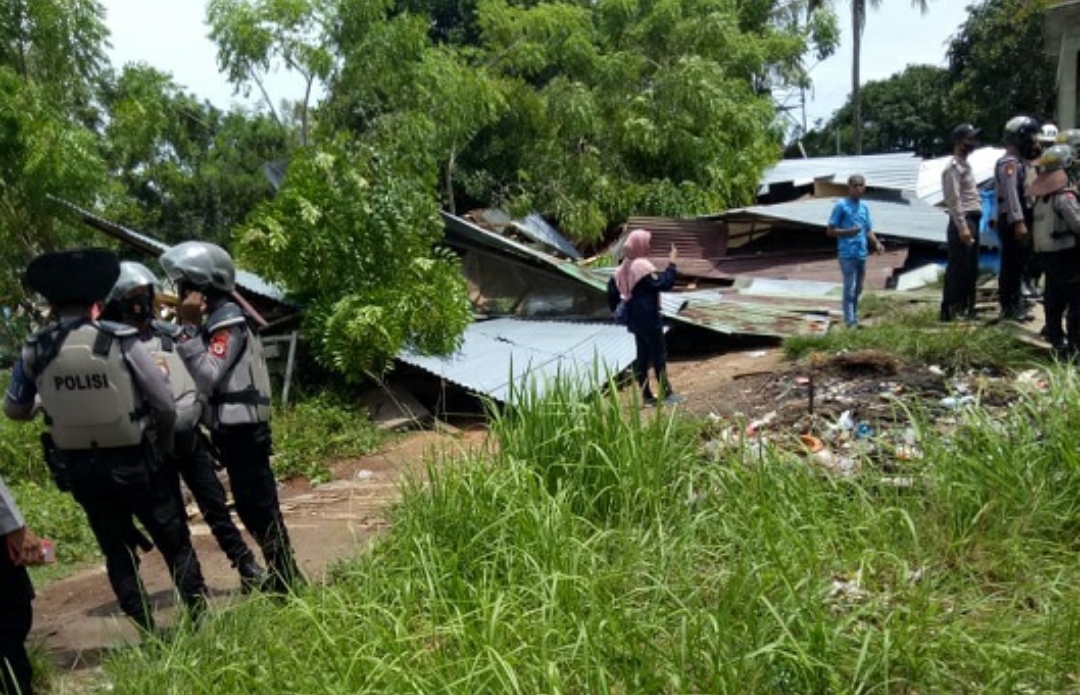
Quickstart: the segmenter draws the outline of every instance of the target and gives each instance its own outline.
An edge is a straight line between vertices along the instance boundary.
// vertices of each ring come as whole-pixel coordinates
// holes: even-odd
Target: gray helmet
[[[1037,162],[1040,171],[1044,173],[1049,173],[1060,170],[1072,168],[1075,158],[1074,151],[1069,145],[1061,144],[1049,148],[1043,153]]]
[[[1067,129],[1067,130],[1059,132],[1056,138],[1056,144],[1066,144],[1075,149],[1080,146],[1080,129]]]
[[[183,282],[202,288],[212,288],[225,293],[233,292],[235,285],[235,267],[229,254],[219,246],[207,242],[189,241],[174,246],[160,256],[159,261],[167,276],[175,284]]]
[[[143,264],[131,261],[125,261],[120,264],[120,275],[106,299],[107,303],[121,300],[128,292],[141,287],[150,287],[155,294],[160,290],[160,283],[157,277]]]
[[[1035,119],[1025,116],[1016,116],[1007,122],[1004,129],[1004,139],[1005,143],[1019,144],[1026,141],[1034,141],[1040,133],[1040,128],[1039,124]]]

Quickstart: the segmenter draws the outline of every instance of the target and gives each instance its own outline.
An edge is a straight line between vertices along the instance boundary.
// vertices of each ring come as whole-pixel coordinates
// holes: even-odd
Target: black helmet
[[[1040,133],[1040,124],[1035,119],[1025,116],[1015,116],[1006,123],[1004,130],[1004,141],[1009,144],[1021,144],[1034,141]]]
[[[955,143],[968,138],[978,138],[982,131],[980,129],[969,123],[962,123],[954,128],[951,135],[951,141]]]

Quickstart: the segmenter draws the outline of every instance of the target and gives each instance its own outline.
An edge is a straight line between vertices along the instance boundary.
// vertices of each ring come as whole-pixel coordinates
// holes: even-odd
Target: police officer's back
[[[140,520],[162,552],[183,600],[193,610],[202,611],[206,589],[179,505],[155,474],[157,453],[150,438],[166,449],[171,447],[176,414],[168,382],[129,327],[93,320],[95,305],[103,299],[119,275],[119,262],[114,253],[100,249],[84,249],[40,255],[27,268],[28,286],[46,296],[58,319],[29,339],[16,365],[4,405],[5,413],[13,419],[31,420],[35,413],[35,398],[39,396],[53,444],[54,470],[61,472],[61,482],[82,506],[105,558],[109,578],[122,609],[145,631],[154,627],[132,549],[132,516]]]

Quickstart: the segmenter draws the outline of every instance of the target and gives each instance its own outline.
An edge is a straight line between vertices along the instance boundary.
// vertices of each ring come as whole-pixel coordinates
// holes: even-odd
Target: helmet
[[[954,143],[967,139],[974,139],[979,137],[982,130],[969,123],[963,123],[956,126],[951,133],[951,141]]]
[[[1038,123],[1035,119],[1025,116],[1016,116],[1008,121],[1005,126],[1004,133],[1004,142],[1011,144],[1019,144],[1032,141],[1040,134],[1040,128]]]
[[[1037,162],[1037,165],[1042,173],[1048,173],[1071,168],[1075,159],[1075,155],[1073,149],[1068,145],[1060,144],[1049,148],[1043,153]]]
[[[159,261],[167,276],[174,283],[185,282],[201,288],[212,288],[224,293],[232,292],[235,286],[235,267],[229,254],[219,246],[207,242],[189,241],[174,246],[161,255]]]
[[[120,264],[120,275],[106,299],[106,303],[119,301],[132,290],[142,287],[150,287],[156,294],[160,284],[157,277],[143,264],[131,261],[125,261]]]
[[[1053,123],[1047,123],[1042,126],[1038,137],[1039,141],[1049,144],[1055,142],[1059,134],[1058,128]]]
[[[1069,129],[1058,133],[1055,140],[1056,144],[1066,144],[1073,148],[1075,152],[1077,147],[1080,147],[1080,129]]]

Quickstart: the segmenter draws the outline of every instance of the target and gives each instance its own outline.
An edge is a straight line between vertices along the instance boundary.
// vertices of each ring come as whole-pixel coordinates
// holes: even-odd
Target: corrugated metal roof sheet
[[[728,238],[726,226],[722,220],[710,218],[630,217],[625,226],[625,230],[611,250],[617,255],[630,231],[640,228],[648,230],[651,234],[651,247],[654,253],[649,259],[659,267],[665,267],[670,247],[675,246],[678,254],[678,269],[681,276],[693,278],[717,278],[715,266],[716,260],[726,255]]]
[[[466,331],[462,346],[455,354],[445,357],[422,356],[406,350],[397,356],[399,360],[422,369],[469,390],[506,403],[513,390],[534,387],[541,393],[553,384],[557,376],[567,378],[586,386],[601,386],[603,380],[626,369],[635,359],[634,339],[624,328],[613,324],[536,321],[504,318],[474,323]]]
[[[915,193],[921,200],[930,205],[939,205],[944,203],[941,181],[942,174],[951,157],[947,156],[923,161],[920,169],[918,183]],[[983,147],[969,155],[968,160],[972,167],[974,177],[978,185],[982,185],[993,179],[996,162],[1006,151],[1000,148]]]
[[[782,160],[764,172],[759,183],[766,191],[771,184],[790,183],[796,186],[808,185],[819,179],[843,185],[852,174],[861,174],[865,176],[868,187],[909,192],[931,206],[942,204],[941,174],[952,156],[923,160],[909,153],[892,153],[875,155],[820,157]],[[968,156],[977,182],[980,186],[993,178],[994,164],[1004,153],[1003,149],[983,146]]]
[[[807,312],[828,313],[819,303],[815,309],[803,306],[804,302],[792,300],[791,304],[800,306],[778,306],[776,301],[742,301],[737,303],[720,298],[715,302],[705,301],[695,312],[685,313],[693,302],[688,301],[684,310],[671,310],[683,302],[682,293],[665,293],[662,297],[665,316],[677,322],[704,328],[728,335],[741,334],[773,337],[817,332],[821,322],[806,319]],[[448,231],[456,237],[457,242],[476,247],[495,250],[520,257],[562,273],[600,292],[606,292],[607,283],[614,268],[594,269],[572,263],[532,249],[482,228],[469,221],[443,212]],[[838,275],[834,254],[830,266]]]
[[[511,223],[514,228],[534,239],[558,250],[567,257],[574,259],[579,259],[583,256],[570,241],[551,225],[540,215],[536,213],[531,213],[521,220],[516,220]]]
[[[121,241],[142,251],[148,255],[156,257],[168,250],[171,246],[154,238],[105,219],[61,198],[51,197],[52,200],[73,211],[97,229],[106,233]],[[282,289],[266,281],[256,274],[237,268],[236,273],[236,284],[243,290],[280,302],[285,302],[285,294]]]
[[[810,184],[817,179],[825,179],[843,184],[851,174],[862,174],[866,177],[868,186],[904,190],[914,190],[917,184],[921,159],[910,153],[890,153],[872,155],[823,157],[784,159],[765,171],[760,182],[764,186],[780,183],[791,183],[798,186]]]
[[[947,218],[943,211],[920,200],[877,200],[867,197],[865,201],[869,207],[875,233],[887,236],[933,243],[944,243],[947,223]],[[812,198],[778,204],[754,206],[730,211],[724,214],[725,218],[743,218],[750,216],[765,220],[780,221],[824,230],[832,210],[839,198]]]

